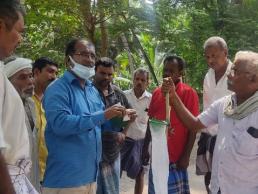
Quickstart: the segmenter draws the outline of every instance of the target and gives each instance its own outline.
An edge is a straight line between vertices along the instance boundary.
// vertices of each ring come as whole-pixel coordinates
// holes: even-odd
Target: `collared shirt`
[[[215,76],[215,72],[211,67],[208,71],[205,76],[203,84],[203,107],[205,111],[213,102],[214,102],[218,99],[228,95],[232,93],[232,92],[228,90],[227,83],[227,75],[230,70],[232,66],[232,62],[230,61],[228,61],[228,63],[226,71],[224,74],[216,84]],[[212,135],[216,134],[218,127],[219,126],[215,125],[208,128],[210,128],[209,130],[211,134]]]
[[[247,131],[250,127],[254,127],[258,132],[258,111],[254,112],[248,116],[240,120],[229,118],[224,115],[224,109],[228,96],[227,96],[216,101],[204,112],[198,116],[199,120],[207,127],[218,123],[218,132],[213,155],[211,183],[211,189],[213,194],[217,194],[220,187],[221,193],[232,194],[257,194],[258,192],[258,139],[249,134]],[[204,132],[210,132],[205,129]]]
[[[124,93],[121,89],[116,86],[112,84],[108,86],[108,93],[105,97],[104,95],[100,90],[99,92],[101,93],[103,102],[105,103],[105,107],[107,108],[119,103],[126,108],[131,108],[131,106],[128,101]],[[118,127],[115,126],[112,121],[115,121],[112,119],[106,122],[102,125],[102,130],[105,131],[114,131],[118,132],[122,131],[122,128]]]
[[[33,100],[35,104],[36,120],[36,128],[38,131],[38,150],[39,162],[40,180],[42,181],[46,166],[46,160],[48,153],[46,146],[45,140],[45,136],[44,136],[46,124],[45,112],[42,105],[41,100],[34,94],[32,97]]]
[[[44,187],[56,188],[75,187],[91,183],[96,181],[101,152],[101,131],[100,126],[106,121],[104,115],[104,106],[99,93],[90,81],[86,81],[84,89],[82,88],[78,79],[70,72],[66,71],[63,76],[49,85],[45,92],[43,100],[43,106],[45,111],[47,122],[45,133],[45,137],[48,150],[48,154],[45,174],[43,184]]]
[[[177,116],[172,106],[171,108],[170,115],[170,124],[173,129],[173,133],[168,133],[168,146],[169,158],[170,162],[176,163],[180,158],[184,151],[188,136],[188,130],[183,124]],[[186,84],[179,82],[176,86],[176,92],[179,97],[183,103],[186,107],[192,114],[197,116],[199,113],[199,103],[198,96],[195,90]],[[155,89],[153,93],[148,113],[150,118],[154,118],[158,120],[166,120],[165,98],[161,91],[161,87]]]
[[[136,140],[143,139],[145,136],[146,131],[147,127],[148,117],[148,113],[149,105],[151,100],[152,94],[147,91],[144,92],[140,98],[138,98],[136,97],[133,89],[131,89],[124,92],[129,102],[136,111],[137,115],[137,117],[133,123],[131,123],[128,129],[127,136],[131,138]]]
[[[27,158],[26,159],[30,158],[30,150],[28,134],[27,128],[25,122],[25,112],[23,104],[21,99],[19,95],[13,86],[4,74],[1,67],[0,70],[0,129],[2,137],[0,137],[0,141],[1,147],[5,147],[1,150],[6,162],[6,163],[11,165],[15,165],[18,160]]]

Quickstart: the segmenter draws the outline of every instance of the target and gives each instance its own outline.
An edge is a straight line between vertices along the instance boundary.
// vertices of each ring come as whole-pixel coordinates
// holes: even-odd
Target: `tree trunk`
[[[96,44],[95,35],[95,31],[96,19],[95,15],[93,15],[91,11],[92,5],[92,1],[90,0],[79,0],[80,8],[81,11],[83,16],[83,20],[86,32],[87,32],[89,40],[95,45]]]
[[[105,21],[105,15],[103,5],[103,0],[98,0],[98,5],[100,16],[100,22],[101,20],[100,24],[101,38],[101,52],[100,54],[102,57],[107,56],[108,50],[108,33]]]

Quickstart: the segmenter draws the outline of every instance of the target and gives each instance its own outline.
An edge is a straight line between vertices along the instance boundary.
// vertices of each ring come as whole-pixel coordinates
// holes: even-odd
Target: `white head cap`
[[[13,60],[9,62],[8,62],[4,65],[3,70],[6,76],[9,78],[19,71],[24,69],[27,68],[32,68],[32,60],[25,58],[15,58],[15,60]]]

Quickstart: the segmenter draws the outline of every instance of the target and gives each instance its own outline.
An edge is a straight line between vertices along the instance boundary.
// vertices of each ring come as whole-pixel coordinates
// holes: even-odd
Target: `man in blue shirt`
[[[64,193],[84,193],[95,194],[96,190],[96,181],[101,153],[101,131],[100,127],[105,121],[117,116],[123,116],[125,112],[125,108],[117,105],[104,110],[104,106],[99,93],[89,80],[90,77],[94,75],[95,53],[95,48],[93,44],[88,41],[81,39],[74,39],[67,44],[65,55],[68,69],[63,76],[51,84],[46,91],[43,100],[43,105],[45,110],[47,123],[45,134],[46,142],[48,153],[45,176],[43,182],[43,194]]]

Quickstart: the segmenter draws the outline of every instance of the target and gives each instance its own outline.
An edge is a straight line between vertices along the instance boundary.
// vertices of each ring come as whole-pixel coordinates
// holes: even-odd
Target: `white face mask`
[[[95,75],[95,72],[94,67],[88,67],[80,64],[74,61],[70,55],[69,57],[71,61],[74,65],[71,69],[76,75],[82,79],[87,80],[91,77]]]

